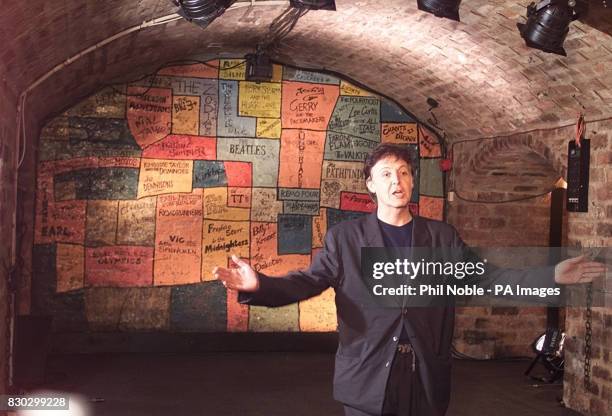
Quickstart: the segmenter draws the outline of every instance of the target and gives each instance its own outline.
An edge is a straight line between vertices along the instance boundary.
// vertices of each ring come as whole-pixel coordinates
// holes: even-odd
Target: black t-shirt
[[[413,224],[412,220],[406,224],[401,226],[395,226],[384,222],[379,219],[378,220],[382,233],[385,247],[412,247],[412,232]]]
[[[385,247],[412,247],[412,234],[413,224],[412,220],[406,224],[399,226],[388,224],[378,219],[378,221],[382,234]],[[405,325],[400,336],[400,342],[409,342],[409,338],[407,334]]]

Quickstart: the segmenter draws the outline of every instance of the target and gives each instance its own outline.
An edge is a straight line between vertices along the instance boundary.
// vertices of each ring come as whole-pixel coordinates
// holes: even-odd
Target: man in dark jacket
[[[334,287],[338,322],[339,339],[334,376],[334,398],[344,404],[346,415],[444,416],[450,397],[451,348],[454,324],[454,310],[452,306],[409,308],[385,308],[376,303],[361,277],[361,247],[448,247],[463,250],[465,245],[454,228],[445,223],[411,215],[408,206],[412,194],[413,180],[410,155],[404,147],[381,144],[366,159],[364,170],[368,190],[376,200],[377,211],[358,219],[343,222],[329,229],[326,235],[323,248],[307,270],[294,271],[282,277],[269,277],[255,271],[244,261],[233,255],[237,269],[215,268],[212,272],[226,287],[240,291],[239,301],[253,305],[280,306],[304,300],[317,295],[329,287]],[[577,258],[564,261],[550,271],[550,280],[560,284],[588,282],[603,273],[603,265]],[[529,272],[513,272],[512,281],[527,281],[531,277]]]

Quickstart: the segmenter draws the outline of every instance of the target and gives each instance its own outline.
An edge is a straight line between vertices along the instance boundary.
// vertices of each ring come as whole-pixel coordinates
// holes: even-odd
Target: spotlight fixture
[[[450,20],[460,21],[459,12],[459,7],[462,0],[417,0],[418,9],[429,13],[433,14],[438,17],[452,19]]]
[[[253,54],[249,54],[245,56],[246,62],[246,72],[245,77],[247,81],[253,81],[257,83],[271,81],[273,76],[273,65],[270,59],[262,50],[258,48],[257,52]]]
[[[439,102],[435,99],[431,97],[428,97],[426,101],[427,103],[430,107],[428,111],[432,112],[431,111],[431,110],[438,107],[439,106]]]
[[[433,126],[438,129],[443,131],[439,125],[438,119],[437,118],[435,114],[432,110],[433,110],[439,107],[439,102],[435,99],[431,97],[428,97],[426,101],[429,106],[428,110],[431,116],[427,121]]]
[[[541,362],[549,373],[549,377],[545,378],[541,378],[531,377],[539,381],[552,383],[562,377],[564,372],[564,344],[566,337],[565,333],[556,328],[548,328],[546,332],[542,334],[532,343],[532,347],[536,355],[525,372],[525,375],[530,376],[531,372],[537,363]]]
[[[314,10],[331,10],[336,11],[335,0],[290,0],[290,6],[297,8],[302,8]]]
[[[527,46],[532,48],[539,49],[548,53],[554,53],[560,55],[567,56],[566,52],[562,46],[569,31],[570,22],[578,18],[573,7],[577,4],[575,0],[543,0],[538,3],[531,3],[527,8],[527,21],[525,24],[517,23],[519,31]]]
[[[205,28],[218,17],[224,13],[226,9],[230,7],[236,0],[172,0],[174,4],[180,8],[177,13],[184,18],[192,23]]]

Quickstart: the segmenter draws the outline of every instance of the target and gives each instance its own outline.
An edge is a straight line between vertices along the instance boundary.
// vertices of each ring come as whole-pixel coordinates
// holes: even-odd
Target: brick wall
[[[612,297],[607,293],[605,307],[593,308],[592,323],[592,340],[591,385],[586,389],[583,382],[584,366],[584,342],[586,309],[582,308],[568,308],[567,319],[567,330],[564,399],[568,406],[585,414],[598,416],[609,415],[612,403]],[[589,194],[589,213],[569,213],[568,243],[572,246],[597,247],[612,247],[612,121],[589,125],[591,144],[591,162]],[[608,270],[607,278],[604,282],[604,287],[609,291],[612,287],[611,274]]]
[[[10,95],[10,89],[0,89],[0,241],[4,242],[0,246],[0,394],[6,392],[8,371],[8,360],[7,351],[9,340],[7,336],[7,319],[9,304],[8,299],[7,276],[7,269],[10,264],[11,253],[12,223],[13,214],[15,209],[14,202],[14,187],[15,171],[14,166],[16,154],[15,143],[15,100]]]
[[[550,197],[549,191],[560,175],[552,166],[560,164],[552,155],[551,151],[541,142],[525,136],[519,135],[488,140],[460,143],[455,144],[455,166],[451,177],[457,198],[449,205],[449,221],[457,227],[466,243],[475,247],[547,246],[549,233]],[[471,356],[487,357],[532,356],[530,342],[546,329],[546,314],[544,308],[514,308],[461,308],[458,312],[455,343],[459,350]],[[506,203],[497,202],[524,198],[532,195],[542,195],[521,201]]]
[[[466,202],[456,199],[450,206],[450,222],[454,224],[467,244],[474,247],[544,246],[548,245],[549,210],[550,198],[545,196],[519,203],[496,205]],[[456,347],[465,354],[483,358],[522,356],[531,356],[532,352],[529,343],[546,328],[546,316],[544,308],[520,308],[512,307],[488,308],[459,308],[455,336]]]
[[[471,137],[475,135],[492,135],[562,124],[573,118],[577,108],[584,105],[592,118],[610,115],[612,91],[610,36],[578,21],[573,22],[565,45],[569,57],[562,57],[527,48],[518,33],[515,23],[523,21],[530,0],[512,1],[473,0],[461,4],[461,23],[439,18],[417,10],[415,1],[337,0],[337,12],[311,12],[302,18],[274,56],[297,64],[331,69],[352,77],[377,90],[387,93],[425,120],[429,117],[426,97],[434,97],[442,104],[435,112],[452,137]],[[147,65],[153,67],[169,60],[222,51],[254,50],[254,40],[263,39],[269,24],[286,6],[266,6],[229,10],[205,31],[184,21],[148,28],[118,40],[67,67],[63,75],[54,76],[52,82],[40,86],[40,106],[49,111],[71,104],[80,94],[93,92],[99,85]],[[48,7],[33,15],[28,7],[19,2],[8,3],[0,19],[0,25],[9,36],[0,52],[0,60],[9,70],[8,79],[22,88],[70,56],[125,29],[177,10],[169,1],[145,0],[137,2],[63,2],[54,0],[47,3]]]
[[[452,181],[461,196],[468,199],[489,201],[512,198],[531,193],[536,194],[551,186],[555,177],[566,176],[567,142],[573,137],[574,126],[538,131],[489,140],[470,142],[455,146],[455,167]],[[566,312],[566,363],[564,400],[569,407],[589,415],[606,415],[612,402],[611,360],[612,312],[609,294],[605,308],[593,308],[592,382],[588,390],[582,386],[585,308],[568,308]],[[549,196],[508,204],[490,204],[466,202],[456,198],[449,206],[449,221],[458,228],[466,242],[472,245],[544,245],[548,244]],[[458,349],[468,354],[478,356],[532,355],[528,344],[545,328],[545,314],[542,308],[466,308],[459,311],[456,332]],[[612,195],[610,183],[612,176],[612,121],[608,120],[587,125],[586,137],[591,139],[590,201],[588,213],[566,213],[565,236],[567,245],[589,247],[610,246],[612,242]],[[523,186],[519,183],[522,177],[515,172],[523,172]],[[528,192],[524,192],[524,186],[529,186]],[[611,287],[608,279],[605,284]]]

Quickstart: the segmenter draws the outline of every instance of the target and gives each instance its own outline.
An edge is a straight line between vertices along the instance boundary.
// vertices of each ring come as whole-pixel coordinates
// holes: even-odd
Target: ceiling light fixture
[[[335,0],[290,0],[290,6],[297,8],[304,8],[314,10],[331,10],[335,11],[336,9]]]
[[[459,13],[459,9],[461,0],[417,0],[418,9],[429,13],[433,14],[438,17],[452,19],[450,20],[460,21]]]
[[[519,31],[527,46],[533,48],[541,50],[548,53],[554,53],[560,55],[567,56],[566,52],[562,46],[569,31],[570,22],[579,18],[573,7],[577,4],[575,0],[543,0],[538,3],[531,3],[527,8],[527,21],[525,24],[517,23]]]
[[[246,70],[245,77],[247,81],[252,81],[257,83],[264,82],[270,82],[273,77],[273,65],[271,60],[268,55],[264,52],[260,46],[257,49],[256,53],[245,55],[246,63]]]
[[[174,4],[180,8],[177,13],[184,18],[192,23],[205,28],[218,17],[224,13],[226,9],[230,7],[236,0],[172,0]]]

